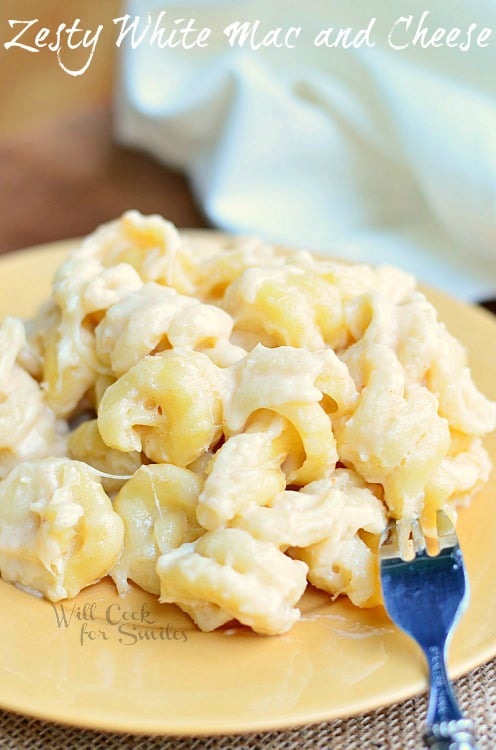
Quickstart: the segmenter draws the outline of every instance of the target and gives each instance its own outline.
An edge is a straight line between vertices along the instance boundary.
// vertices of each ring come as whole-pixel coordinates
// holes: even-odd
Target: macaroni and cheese
[[[481,438],[496,427],[496,408],[474,386],[462,346],[450,335],[410,276],[396,269],[351,265],[279,248],[257,240],[212,237],[203,244],[182,236],[169,221],[133,211],[97,230],[74,249],[55,274],[51,296],[32,320],[5,319],[0,328],[0,571],[3,578],[55,601],[74,596],[83,588],[110,574],[122,596],[134,584],[183,610],[206,632],[235,620],[262,634],[284,634],[299,618],[298,603],[308,583],[334,596],[345,595],[358,607],[379,604],[377,545],[389,519],[396,519],[405,535],[416,517],[432,535],[438,508],[455,517],[457,506],[468,501],[487,478],[491,466]]]

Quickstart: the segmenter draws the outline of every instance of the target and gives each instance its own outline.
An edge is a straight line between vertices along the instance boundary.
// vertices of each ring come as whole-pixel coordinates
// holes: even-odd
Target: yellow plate
[[[270,638],[257,636],[242,628],[209,634],[197,633],[186,616],[170,605],[158,605],[153,598],[138,590],[119,600],[111,583],[104,581],[84,591],[77,599],[56,607],[0,581],[0,705],[19,712],[86,727],[127,732],[190,735],[239,732],[283,728],[360,713],[407,698],[426,689],[426,669],[419,649],[390,623],[381,608],[362,612],[343,600],[330,603],[327,596],[310,590],[302,601],[303,618],[288,635]],[[472,601],[455,635],[450,652],[450,672],[455,677],[496,655],[496,589],[494,582],[496,523],[496,475],[469,508],[460,513],[459,531],[472,586]],[[50,277],[69,246],[66,242],[1,258],[1,314],[30,314],[48,293]],[[487,395],[496,399],[496,319],[432,290],[429,294],[449,328],[467,345],[476,382]],[[486,442],[496,463],[496,434]]]

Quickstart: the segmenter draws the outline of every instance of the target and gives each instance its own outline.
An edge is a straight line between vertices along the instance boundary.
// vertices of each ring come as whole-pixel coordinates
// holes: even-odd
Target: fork
[[[433,556],[427,553],[425,540],[419,521],[413,521],[409,546],[414,552],[412,559],[404,559],[404,544],[399,541],[397,523],[391,522],[381,540],[380,557],[380,570],[383,598],[386,609],[392,620],[417,642],[422,649],[429,665],[429,700],[425,731],[423,737],[426,746],[432,750],[476,750],[472,721],[464,718],[455,698],[446,669],[446,654],[449,641],[461,614],[468,600],[468,581],[458,540],[454,527],[446,515],[440,511],[437,518],[439,553]]]

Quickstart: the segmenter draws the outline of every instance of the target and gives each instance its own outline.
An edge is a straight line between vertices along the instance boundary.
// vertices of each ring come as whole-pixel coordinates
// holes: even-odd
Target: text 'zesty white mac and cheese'
[[[404,529],[418,516],[428,534],[434,531],[436,511],[443,508],[452,516],[488,478],[490,462],[480,439],[496,427],[496,408],[474,386],[461,345],[450,335],[410,276],[390,267],[376,268],[317,259],[306,252],[290,252],[253,240],[211,238],[199,248],[161,217],[129,212],[85,239],[55,273],[51,297],[32,321],[6,318],[0,327],[0,570],[3,578],[55,601],[74,596],[83,588],[110,574],[122,595],[133,583],[186,611],[202,630],[210,631],[234,619],[264,634],[284,634],[299,617],[298,603],[308,582],[334,596],[347,595],[356,606],[373,606],[380,601],[377,570],[377,543],[390,517],[399,520]]]

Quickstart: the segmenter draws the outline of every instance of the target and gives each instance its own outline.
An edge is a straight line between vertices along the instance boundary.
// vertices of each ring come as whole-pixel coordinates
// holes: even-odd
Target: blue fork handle
[[[430,689],[429,702],[424,740],[427,747],[433,750],[477,750],[477,746],[474,738],[472,721],[463,717],[454,694],[446,671],[445,650],[437,646],[430,646],[425,652],[429,664],[430,674]]]

